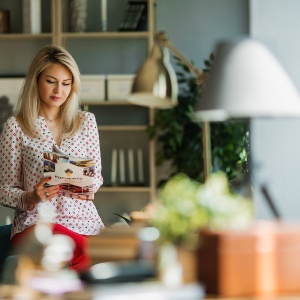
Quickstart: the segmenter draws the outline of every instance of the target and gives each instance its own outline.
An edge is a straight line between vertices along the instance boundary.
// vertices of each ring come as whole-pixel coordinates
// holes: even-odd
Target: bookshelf
[[[110,74],[135,74],[138,67],[146,57],[153,44],[154,26],[154,0],[145,0],[147,7],[147,19],[145,30],[139,31],[118,31],[128,1],[121,0],[107,0],[107,31],[102,31],[101,24],[101,1],[89,0],[87,6],[88,17],[85,32],[70,32],[68,20],[69,16],[68,0],[41,0],[41,34],[22,33],[22,2],[18,0],[1,0],[0,9],[7,9],[10,13],[10,33],[0,34],[1,63],[0,77],[24,75],[33,56],[42,46],[49,44],[55,44],[63,46],[70,51],[77,62],[83,75]],[[154,158],[155,148],[154,141],[149,140],[146,130],[148,125],[153,122],[154,113],[152,109],[137,107],[124,100],[112,101],[102,101],[81,99],[82,106],[95,114],[98,124],[102,157],[104,184],[99,190],[95,197],[95,204],[105,223],[115,222],[112,212],[122,213],[141,209],[152,200],[155,194],[155,163]],[[127,180],[124,184],[111,185],[111,170],[112,148],[123,149],[127,152],[130,147],[143,150],[143,156],[144,180],[143,184],[129,184]],[[8,53],[11,59],[7,60]]]

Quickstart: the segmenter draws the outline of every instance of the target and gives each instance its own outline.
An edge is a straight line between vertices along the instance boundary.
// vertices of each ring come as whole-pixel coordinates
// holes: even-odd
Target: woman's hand
[[[52,186],[48,187],[45,187],[45,184],[51,180],[51,177],[43,178],[39,183],[34,186],[34,190],[26,193],[26,199],[28,207],[34,205],[35,205],[42,201],[49,200],[56,196],[58,194],[59,190],[59,185]]]

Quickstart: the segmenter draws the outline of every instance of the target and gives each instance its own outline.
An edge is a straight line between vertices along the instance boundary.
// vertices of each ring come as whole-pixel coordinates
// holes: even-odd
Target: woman
[[[96,161],[94,192],[96,192],[103,182],[101,171],[100,147],[96,120],[92,113],[80,111],[78,100],[80,85],[80,73],[77,65],[72,56],[62,47],[54,46],[46,46],[37,53],[32,62],[27,73],[17,106],[15,116],[8,119],[5,123],[0,142],[0,203],[11,208],[15,209],[15,214],[12,232],[12,245],[17,245],[39,220],[39,211],[46,210],[51,213],[51,220],[53,233],[69,235],[75,242],[74,256],[69,264],[69,268],[80,272],[89,268],[89,258],[86,250],[86,237],[90,235],[97,235],[104,226],[92,201],[85,201],[75,200],[59,194],[59,186],[49,186],[45,185],[51,178],[43,178],[43,151],[52,151],[54,145],[60,151],[68,155],[79,157],[91,157]]]

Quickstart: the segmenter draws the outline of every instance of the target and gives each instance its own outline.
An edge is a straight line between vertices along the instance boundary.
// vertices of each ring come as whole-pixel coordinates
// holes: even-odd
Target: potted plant
[[[158,243],[162,252],[167,252],[167,254],[161,254],[165,261],[173,257],[173,261],[168,262],[174,265],[174,259],[179,261],[182,268],[182,276],[184,281],[197,281],[198,250],[201,245],[201,237],[200,233],[202,230],[214,232],[220,232],[224,230],[243,230],[252,224],[254,220],[254,215],[253,202],[249,199],[242,196],[231,191],[228,178],[224,172],[219,172],[211,175],[204,184],[192,179],[185,174],[176,174],[163,185],[159,190],[155,208],[152,212],[152,218],[149,219],[150,224],[157,228],[160,234]],[[167,269],[165,262],[161,269]]]
[[[160,242],[170,242],[175,245],[184,246],[188,248],[193,248],[198,246],[198,231],[203,228],[215,231],[227,229],[242,229],[248,226],[254,220],[253,205],[252,200],[233,192],[230,188],[229,181],[224,172],[218,172],[211,175],[205,183],[200,183],[184,174],[176,174],[163,185],[159,190],[157,198],[155,212],[150,221],[152,225],[160,230]]]
[[[181,61],[177,60],[178,67],[177,76],[179,87],[178,105],[172,109],[156,110],[154,124],[148,127],[148,131],[150,138],[156,138],[157,144],[156,162],[158,166],[163,166],[166,162],[170,162],[171,167],[168,176],[160,181],[159,186],[176,174],[183,173],[200,182],[204,182],[204,174],[202,140],[202,131],[201,124],[194,121],[193,117],[194,107],[196,102],[203,91],[204,87],[198,84],[190,71]],[[225,122],[211,123],[211,140],[212,162],[212,172],[223,171],[230,180],[236,178],[238,174],[245,174],[248,170],[247,166],[248,150],[248,123],[243,121],[227,121]],[[205,68],[203,71],[208,79],[211,67],[214,61],[213,53],[208,60],[205,60]]]

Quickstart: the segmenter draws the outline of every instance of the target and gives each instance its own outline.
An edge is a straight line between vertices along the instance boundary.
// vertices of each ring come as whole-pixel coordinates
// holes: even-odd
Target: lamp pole
[[[202,140],[203,150],[204,170],[204,177],[205,181],[206,181],[211,173],[211,142],[210,127],[210,123],[206,121],[203,121],[201,122],[202,126]]]

